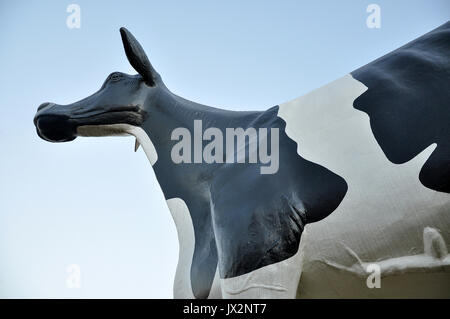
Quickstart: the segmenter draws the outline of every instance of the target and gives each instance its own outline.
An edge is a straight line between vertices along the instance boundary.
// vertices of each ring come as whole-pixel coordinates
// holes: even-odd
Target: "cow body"
[[[127,56],[140,75],[111,75],[98,93],[70,106],[41,105],[34,120],[40,136],[51,141],[68,141],[78,136],[96,136],[116,134],[134,134],[150,160],[176,225],[180,244],[179,260],[174,286],[174,296],[180,298],[257,298],[409,296],[450,296],[450,286],[442,283],[450,279],[450,258],[447,251],[450,240],[450,135],[449,82],[450,22],[443,26],[366,66],[302,97],[261,112],[232,112],[201,105],[178,97],[167,89],[151,66],[138,42],[125,30],[121,30]],[[261,175],[261,163],[247,164],[226,161],[210,163],[174,163],[170,153],[175,143],[170,134],[180,126],[195,134],[195,120],[201,120],[204,128],[266,128],[279,130],[279,169],[275,174]],[[371,289],[366,285],[367,267],[375,262],[382,271],[384,289]],[[130,97],[125,106],[116,104],[124,96]],[[105,111],[105,99],[113,104],[112,111]],[[128,90],[119,96],[119,90]],[[249,139],[245,146],[255,142]]]
[[[300,248],[302,276],[298,291],[298,297],[395,297],[449,296],[450,286],[443,283],[450,282],[449,261],[437,262],[438,268],[421,261],[408,267],[408,261],[424,251],[423,231],[427,226],[439,229],[445,242],[450,243],[450,194],[426,188],[419,180],[419,172],[437,145],[431,145],[405,164],[395,164],[389,161],[381,150],[370,129],[369,116],[353,108],[355,100],[368,90],[362,83],[348,75],[295,101],[281,105],[279,115],[287,121],[287,134],[298,142],[298,152],[307,159],[323,165],[344,178],[348,186],[348,191],[339,206],[330,216],[319,222],[307,225],[302,235]],[[396,258],[405,258],[398,269],[382,269],[382,289],[370,289],[366,286],[367,272],[361,262],[372,263],[383,266]],[[437,273],[443,281],[431,280]],[[394,278],[403,274],[403,282]],[[307,119],[311,114],[315,114],[315,120]]]

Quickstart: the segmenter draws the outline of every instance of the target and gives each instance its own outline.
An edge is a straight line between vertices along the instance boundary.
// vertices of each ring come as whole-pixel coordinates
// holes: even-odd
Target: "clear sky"
[[[261,110],[292,99],[342,76],[450,20],[450,4],[449,0],[343,1],[234,1],[19,1],[0,1],[0,93],[0,297],[31,298],[80,298],[101,297],[170,298],[178,254],[176,230],[151,167],[142,150],[133,153],[134,141],[131,137],[79,138],[70,143],[54,144],[38,139],[32,120],[38,105],[46,101],[68,104],[94,93],[113,70],[136,74],[126,60],[118,29],[125,25],[136,37],[170,90],[181,96],[205,104],[235,110]],[[366,25],[367,5],[377,3],[381,9],[381,29],[369,29]],[[81,7],[81,29],[68,29],[66,8],[73,2]],[[68,288],[67,280],[71,278],[67,266],[77,264],[81,272],[81,288]]]

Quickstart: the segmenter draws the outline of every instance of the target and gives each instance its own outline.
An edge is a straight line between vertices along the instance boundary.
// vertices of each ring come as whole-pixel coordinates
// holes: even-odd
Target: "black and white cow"
[[[293,297],[450,296],[450,260],[446,244],[450,241],[450,22],[393,52],[323,87],[292,101],[272,107],[263,112],[235,112],[209,107],[183,99],[168,90],[133,35],[124,28],[120,30],[126,54],[137,75],[115,72],[110,74],[98,92],[69,106],[45,103],[40,106],[34,120],[39,137],[52,142],[71,141],[78,136],[135,135],[137,147],[142,145],[160,183],[178,231],[180,251],[174,286],[174,297],[216,298]],[[261,174],[261,163],[246,164],[223,161],[208,163],[174,163],[170,154],[177,141],[172,138],[172,132],[179,127],[187,128],[194,135],[194,120],[201,120],[204,128],[279,128],[279,167],[275,174]],[[381,268],[383,289],[370,289],[366,286],[367,266],[375,262]]]

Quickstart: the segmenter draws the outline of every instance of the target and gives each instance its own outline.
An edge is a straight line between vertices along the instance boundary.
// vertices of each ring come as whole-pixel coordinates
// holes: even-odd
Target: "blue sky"
[[[355,69],[439,26],[449,19],[450,2],[446,0],[348,1],[210,1],[5,1],[0,3],[0,65],[1,75],[0,131],[0,297],[77,298],[103,297],[170,298],[178,253],[176,230],[152,170],[142,150],[133,153],[134,141],[131,137],[79,138],[70,143],[52,144],[37,138],[32,120],[38,105],[46,101],[67,104],[88,96],[99,88],[108,74],[117,71],[135,74],[124,54],[118,29],[125,25],[141,43],[154,66],[174,93],[200,103],[235,110],[261,110],[295,98],[350,72]],[[67,5],[77,3],[81,9],[81,29],[69,29],[66,25]],[[366,8],[372,2],[381,7],[381,29],[368,29]],[[69,273],[65,270],[69,264],[78,264],[81,270],[81,289],[69,289],[66,284]]]

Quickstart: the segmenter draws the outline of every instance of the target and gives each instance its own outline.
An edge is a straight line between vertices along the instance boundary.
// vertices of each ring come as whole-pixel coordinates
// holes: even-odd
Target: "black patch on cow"
[[[230,278],[250,272],[264,266],[284,260],[294,255],[298,250],[301,234],[305,224],[321,220],[335,210],[345,195],[347,188],[345,180],[323,167],[300,157],[297,152],[297,144],[285,134],[285,122],[277,116],[278,105],[264,112],[232,112],[208,107],[176,97],[167,92],[163,92],[150,104],[162,106],[147,109],[148,118],[142,126],[150,137],[158,153],[158,159],[153,167],[166,199],[178,197],[185,201],[192,218],[195,235],[195,247],[191,271],[192,291],[197,298],[206,298],[209,294],[218,262],[221,278]],[[193,134],[194,119],[202,120],[203,131],[210,127],[219,128],[225,134],[225,128],[246,128],[250,127],[279,128],[279,169],[277,173],[264,175],[260,174],[260,167],[268,164],[250,164],[246,157],[246,163],[208,164],[184,163],[174,164],[170,155],[173,145],[178,142],[170,140],[171,132],[178,127],[185,127]],[[203,146],[210,142],[203,140]]]
[[[218,247],[221,279],[242,275],[267,265],[279,262],[293,256],[298,250],[301,234],[306,224],[323,219],[335,210],[346,194],[347,185],[344,179],[324,167],[304,159],[297,154],[297,144],[285,134],[286,123],[277,116],[278,105],[261,114],[251,123],[250,127],[266,127],[279,129],[279,170],[274,174],[260,174],[260,166],[265,164],[226,164],[215,174],[211,188],[212,213],[216,240]]]
[[[368,90],[356,99],[354,103],[355,108],[365,112],[369,115],[372,132],[387,158],[393,163],[398,164],[404,163],[412,159],[430,145],[436,142],[437,146],[420,171],[419,178],[423,185],[433,190],[450,193],[450,39],[450,22],[447,23],[398,49],[353,72],[353,77],[367,86]]]

